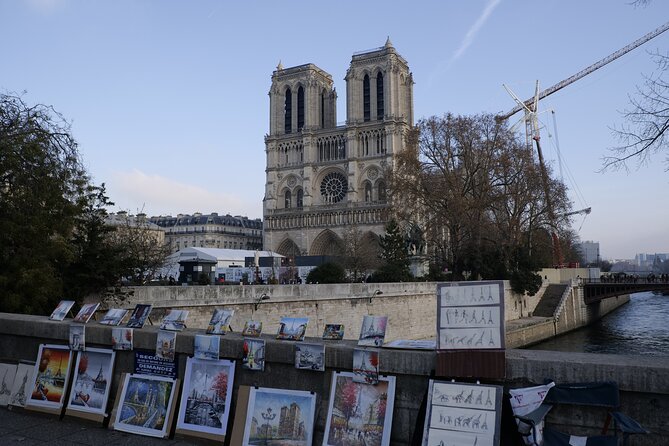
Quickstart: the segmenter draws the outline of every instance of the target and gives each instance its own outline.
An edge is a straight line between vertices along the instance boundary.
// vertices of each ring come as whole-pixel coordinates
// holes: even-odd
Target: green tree
[[[326,262],[316,267],[310,271],[307,277],[307,283],[342,283],[346,282],[346,274],[344,268],[337,263],[331,262]]]
[[[380,237],[381,256],[384,262],[381,266],[372,276],[371,280],[374,282],[391,282],[410,281],[412,278],[409,267],[409,261],[407,252],[406,239],[405,235],[395,219],[390,219],[386,225],[385,230],[385,235]]]

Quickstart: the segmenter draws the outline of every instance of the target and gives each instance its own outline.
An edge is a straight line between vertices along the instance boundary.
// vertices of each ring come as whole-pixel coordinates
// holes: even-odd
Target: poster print
[[[280,322],[280,326],[277,335],[277,339],[286,340],[302,341],[304,338],[308,322],[308,318],[301,318],[283,317]]]
[[[230,325],[234,310],[215,309],[206,331],[207,334],[215,334],[224,335],[228,331],[230,331]]]
[[[262,332],[262,321],[247,320],[242,332],[242,336],[253,337],[259,337]]]
[[[75,324],[69,326],[69,346],[71,350],[76,351],[85,351],[85,325],[73,325]]]
[[[322,339],[327,340],[342,340],[344,336],[344,331],[345,327],[344,324],[326,324],[323,332]]]
[[[319,371],[325,371],[325,346],[321,344],[295,344],[295,368],[300,369]]]
[[[235,362],[227,360],[202,360],[195,358],[188,358],[187,362],[179,412],[176,428],[224,436],[226,433],[233,389]]]
[[[353,358],[353,380],[356,382],[370,384],[377,384],[379,377],[379,355],[378,351],[357,349],[354,349]]]
[[[74,376],[68,404],[68,409],[97,414],[105,415],[111,385],[115,354],[113,350],[90,348],[78,355],[74,371]]]
[[[9,404],[11,393],[13,386],[17,370],[17,364],[0,363],[0,406],[6,406]]]
[[[194,342],[194,357],[198,359],[213,360],[219,360],[220,341],[220,337],[214,336],[196,335]]]
[[[379,347],[383,345],[386,330],[387,320],[387,316],[375,316],[365,315],[363,319],[358,345],[363,346],[375,346]]]
[[[112,338],[111,342],[113,350],[133,350],[133,337],[134,335],[133,328],[121,327],[114,327],[112,330]]]
[[[471,445],[492,446],[499,444],[501,412],[501,403],[502,387],[496,386],[471,384],[430,380],[429,386],[427,410],[423,434],[423,446],[439,446],[445,444],[456,446],[467,446]]]
[[[146,321],[149,317],[152,307],[152,305],[141,304],[137,304],[134,309],[127,324],[127,327],[132,328],[137,328],[141,329],[144,325]]]
[[[276,445],[309,446],[312,442],[316,397],[313,392],[265,388],[250,388],[249,401],[242,445]]]
[[[31,384],[30,380],[34,371],[34,364],[24,363],[20,362],[18,365],[13,385],[9,399],[9,406],[25,407],[27,399],[31,392]]]
[[[114,326],[118,326],[126,316],[129,310],[123,309],[109,309],[100,321],[100,324]]]
[[[67,314],[71,309],[75,302],[68,300],[61,300],[50,316],[50,320],[63,321]]]
[[[72,357],[72,353],[67,346],[41,344],[39,350],[36,363],[34,367],[33,378],[31,382],[31,393],[26,404],[31,407],[31,405],[55,409],[61,409],[64,402]]]
[[[168,433],[168,419],[171,412],[176,382],[172,379],[164,377],[146,375],[126,374],[122,387],[122,391],[114,423],[114,429],[131,433],[157,437],[166,437]]]
[[[80,310],[75,317],[73,321],[79,323],[86,324],[95,313],[100,304],[101,303],[92,303],[88,304],[84,304]]]
[[[163,330],[159,330],[157,334],[156,347],[156,357],[170,361],[174,361],[175,357],[176,333],[174,332]]]
[[[244,339],[243,348],[242,367],[247,370],[260,371],[264,371],[265,355],[265,341],[258,339]]]
[[[332,379],[330,399],[323,445],[328,446],[388,446],[390,442],[395,389],[395,377],[389,376],[380,376],[378,384],[374,386],[353,381],[353,374],[348,372],[335,372]]]
[[[160,326],[160,330],[182,331],[186,326],[185,321],[188,316],[189,312],[188,310],[177,310],[171,309],[166,315],[163,320]]]

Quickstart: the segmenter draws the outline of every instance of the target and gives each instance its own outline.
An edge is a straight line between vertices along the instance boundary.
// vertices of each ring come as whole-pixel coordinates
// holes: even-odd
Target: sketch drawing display
[[[109,309],[100,321],[100,324],[113,326],[117,326],[121,323],[123,319],[127,314],[129,310],[123,309]]]
[[[326,324],[323,332],[322,339],[329,340],[339,340],[343,339],[345,327],[344,324]]]
[[[242,336],[255,337],[259,337],[262,332],[262,321],[247,320],[244,327],[242,331]]]
[[[164,437],[168,435],[168,418],[171,411],[175,386],[175,381],[169,378],[147,375],[126,374],[122,386],[122,391],[114,422],[114,429],[127,432],[156,437]]]
[[[176,333],[171,331],[159,330],[157,334],[156,347],[156,357],[174,362],[175,356]]]
[[[133,350],[133,329],[125,327],[114,327],[112,330],[112,338],[111,342],[113,350]]]
[[[219,360],[220,337],[214,336],[196,335],[194,342],[194,357],[198,359],[213,360]]]
[[[112,381],[115,352],[112,350],[90,348],[78,355],[74,371],[74,376],[68,404],[68,409],[105,415],[109,393]]]
[[[298,369],[302,369],[320,371],[325,371],[325,346],[321,344],[295,344],[295,367]]]
[[[207,334],[217,334],[224,335],[228,331],[230,331],[230,325],[234,310],[215,309],[206,331]]]
[[[250,388],[246,420],[242,445],[277,445],[308,446],[312,444],[316,397],[313,392],[265,388]]]
[[[348,372],[333,372],[328,412],[323,445],[330,446],[386,446],[390,445],[390,439],[395,391],[395,377],[389,376],[380,376],[378,385],[371,385],[359,383],[353,380],[353,374]]]
[[[73,320],[74,322],[86,324],[95,313],[100,304],[101,303],[92,303],[88,304],[84,304]]]
[[[185,322],[188,316],[189,312],[188,310],[176,310],[172,309],[167,313],[162,322],[160,326],[160,330],[182,331],[186,327]]]
[[[127,324],[127,327],[132,328],[142,328],[149,316],[153,305],[137,304],[134,309]]]
[[[354,349],[353,358],[353,381],[368,384],[377,384],[379,376],[379,355],[378,351],[370,350]]]
[[[67,346],[41,344],[39,350],[36,363],[34,367],[33,378],[31,382],[32,390],[27,402],[28,406],[34,405],[47,408],[58,409],[62,408],[66,391],[72,357],[72,353]]]
[[[247,370],[260,371],[264,371],[265,355],[265,341],[258,339],[244,339],[243,348],[242,367]]]
[[[13,386],[17,371],[17,364],[0,363],[0,406],[7,406],[9,403]]]
[[[277,339],[287,340],[302,341],[304,338],[308,322],[308,318],[301,318],[283,317],[281,319],[279,329],[277,335]]]
[[[71,309],[75,302],[68,300],[61,300],[50,316],[50,319],[52,320],[63,321],[67,314]]]
[[[375,316],[365,315],[363,319],[358,345],[363,346],[375,346],[379,347],[383,345],[386,330],[387,320],[387,316]]]
[[[76,351],[85,351],[85,326],[73,324],[69,328],[69,346],[71,350]]]
[[[439,446],[443,445],[456,446],[494,446],[499,444],[501,415],[502,387],[498,386],[470,384],[430,380],[429,385],[427,410],[423,434],[423,446]]]
[[[19,363],[17,369],[10,395],[8,404],[12,406],[25,407],[28,395],[30,395],[32,383],[30,381],[34,371],[34,364]]]
[[[438,339],[438,349],[443,350],[492,349],[503,349],[505,342],[504,330],[503,281],[480,281],[478,282],[453,282],[437,285],[438,303],[437,325]]]
[[[187,362],[179,412],[177,423],[177,428],[218,435],[225,435],[227,427],[233,388],[235,362],[227,360],[202,360],[188,357]]]

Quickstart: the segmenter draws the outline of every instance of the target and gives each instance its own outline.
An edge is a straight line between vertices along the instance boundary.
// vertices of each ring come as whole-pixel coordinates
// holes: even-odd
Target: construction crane
[[[563,266],[564,262],[557,233],[557,222],[552,202],[549,186],[549,180],[543,157],[540,142],[539,126],[537,117],[539,100],[544,98],[579,80],[661,34],[669,29],[669,21],[663,25],[624,47],[573,75],[540,92],[538,80],[535,87],[535,93],[532,98],[522,101],[504,84],[504,87],[518,105],[506,113],[495,116],[498,121],[503,121],[509,118],[521,110],[525,111],[526,141],[527,147],[531,150],[532,140],[536,144],[537,152],[549,221],[553,246],[553,262],[559,268]],[[584,212],[590,214],[591,207],[586,210],[576,211],[565,215],[572,215]]]

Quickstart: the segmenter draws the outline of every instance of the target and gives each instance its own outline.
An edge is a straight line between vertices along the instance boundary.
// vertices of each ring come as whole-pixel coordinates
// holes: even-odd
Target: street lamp
[[[266,293],[262,293],[261,295],[257,297],[255,302],[254,303],[254,311],[257,311],[259,306],[262,301],[271,299],[270,298],[270,296]]]
[[[376,289],[369,298],[369,303],[371,304],[374,297],[378,296],[379,295],[383,294],[382,290]]]
[[[261,413],[262,418],[265,420],[265,445],[268,445],[269,434],[270,426],[269,422],[276,418],[276,413],[273,413],[271,407],[268,407],[266,412]]]

